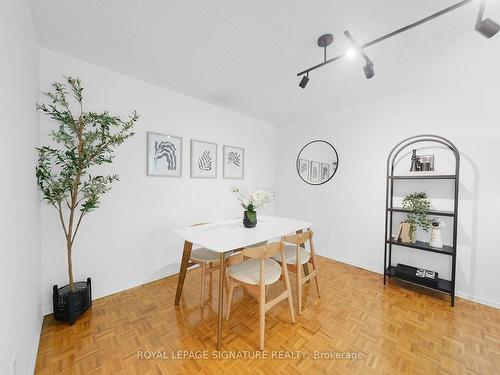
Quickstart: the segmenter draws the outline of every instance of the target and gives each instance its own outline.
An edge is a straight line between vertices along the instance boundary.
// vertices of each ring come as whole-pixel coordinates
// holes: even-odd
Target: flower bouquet
[[[251,193],[243,192],[239,187],[233,187],[232,191],[236,194],[237,198],[240,202],[242,207],[245,209],[243,218],[243,222],[244,226],[248,228],[252,228],[256,226],[257,222],[257,214],[255,210],[260,207],[266,204],[271,199],[275,197],[274,193],[259,189]]]

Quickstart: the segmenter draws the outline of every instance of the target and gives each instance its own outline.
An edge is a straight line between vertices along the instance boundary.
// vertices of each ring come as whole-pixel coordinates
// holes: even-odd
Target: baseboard
[[[477,303],[496,308],[500,308],[500,302],[493,301],[479,297],[473,296],[467,293],[462,292],[457,290],[456,292],[456,296]],[[347,261],[329,256],[317,254],[325,258],[332,260],[352,266],[364,269],[381,275],[384,273],[380,269],[376,269],[370,266],[363,265],[361,264],[357,264],[353,262]]]
[[[473,302],[481,304],[500,309],[500,303],[479,297],[471,296],[470,294],[459,292],[461,291],[456,291],[456,296]]]
[[[44,315],[42,314],[39,318],[37,332],[37,339],[35,342],[33,351],[32,355],[31,366],[31,370],[28,374],[34,374],[35,371],[38,352],[39,345],[43,326]]]

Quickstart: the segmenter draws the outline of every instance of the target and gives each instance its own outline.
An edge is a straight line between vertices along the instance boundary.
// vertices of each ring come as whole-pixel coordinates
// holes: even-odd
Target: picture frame
[[[245,157],[244,148],[235,146],[223,145],[223,179],[244,179],[244,169]]]
[[[305,181],[309,181],[310,175],[310,161],[306,159],[298,159],[297,162],[297,167],[299,174],[300,177]]]
[[[321,182],[326,181],[328,181],[330,178],[330,164],[326,163],[321,163]]]
[[[321,163],[317,161],[311,161],[310,166],[310,176],[309,181],[312,183],[317,183],[321,182],[321,178],[320,173]]]
[[[191,152],[190,153],[191,158],[190,165],[190,178],[217,178],[217,155],[218,145],[215,143],[192,139],[191,138],[190,145]]]
[[[177,136],[152,132],[147,132],[147,176],[178,177],[182,177],[182,138]]]
[[[418,155],[419,164],[422,172],[430,172],[434,171],[434,155],[432,154],[430,155]]]

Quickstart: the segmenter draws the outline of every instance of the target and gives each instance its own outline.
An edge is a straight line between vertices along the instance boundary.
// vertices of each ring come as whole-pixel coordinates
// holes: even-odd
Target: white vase
[[[439,223],[434,222],[433,224],[432,222],[432,227],[430,237],[429,246],[435,248],[439,248],[439,249],[443,248],[443,244],[442,240],[441,231],[439,227]]]

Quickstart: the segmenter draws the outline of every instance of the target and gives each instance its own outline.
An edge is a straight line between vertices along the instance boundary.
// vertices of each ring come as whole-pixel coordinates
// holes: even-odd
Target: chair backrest
[[[241,251],[243,255],[249,258],[262,259],[266,259],[271,257],[275,255],[276,253],[284,251],[284,243],[280,241],[281,242],[277,242],[261,246],[246,248]]]
[[[310,230],[297,234],[285,236],[282,239],[282,241],[293,244],[300,245],[304,244],[308,241],[311,241],[313,236],[313,231],[309,229]]]
[[[306,242],[309,241],[310,248],[311,254],[315,254],[313,239],[314,232],[309,229],[306,231],[298,234],[285,236],[282,239],[283,242],[295,244],[298,250],[299,246],[304,247]]]

